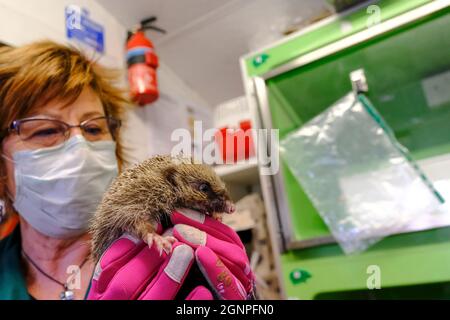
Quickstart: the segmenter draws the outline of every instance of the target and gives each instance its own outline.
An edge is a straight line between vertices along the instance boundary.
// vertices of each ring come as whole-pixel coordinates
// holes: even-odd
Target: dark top
[[[21,244],[20,228],[18,225],[11,234],[0,242],[0,300],[28,300],[32,299],[27,290],[25,275],[21,261]]]
[[[21,242],[20,227],[18,225],[10,235],[4,239],[0,241],[0,300],[30,300],[34,298],[28,293],[26,284],[25,273],[21,261]],[[90,288],[89,286],[85,297],[85,299]]]

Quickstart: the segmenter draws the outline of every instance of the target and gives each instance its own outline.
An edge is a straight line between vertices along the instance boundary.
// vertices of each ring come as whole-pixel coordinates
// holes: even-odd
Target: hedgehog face
[[[225,185],[213,170],[208,166],[200,164],[179,164],[168,169],[168,179],[176,189],[178,194],[178,206],[190,208],[210,215],[214,213],[230,213],[234,212],[235,208],[226,189]]]

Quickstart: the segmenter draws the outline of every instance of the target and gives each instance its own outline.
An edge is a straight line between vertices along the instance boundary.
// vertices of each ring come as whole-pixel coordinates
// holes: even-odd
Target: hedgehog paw
[[[214,213],[210,216],[214,219],[220,222],[222,222],[223,214],[221,213]]]
[[[172,246],[175,242],[176,240],[177,239],[171,236],[162,236],[158,234],[154,233],[149,233],[147,236],[147,243],[150,249],[153,245],[155,245],[157,250],[158,250],[160,256],[162,255],[162,251],[166,252],[167,255],[171,252]]]

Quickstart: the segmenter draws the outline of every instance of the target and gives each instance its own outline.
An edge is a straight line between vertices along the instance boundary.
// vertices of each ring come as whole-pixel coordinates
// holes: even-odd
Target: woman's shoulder
[[[14,230],[5,238],[0,241],[0,300],[30,299],[26,289],[25,279],[22,271],[21,260],[21,248],[20,229],[17,225]]]
[[[10,260],[15,260],[19,259],[20,255],[20,229],[18,225],[4,238],[0,240],[0,268],[3,268],[5,263],[12,261]]]
[[[0,268],[2,268],[5,259],[10,259],[11,255],[20,255],[20,232],[19,228],[18,223],[14,217],[10,217],[8,220],[3,222],[0,226]]]
[[[11,233],[0,241],[0,279],[5,273],[16,272],[13,270],[20,270],[21,244],[20,229],[18,224]]]

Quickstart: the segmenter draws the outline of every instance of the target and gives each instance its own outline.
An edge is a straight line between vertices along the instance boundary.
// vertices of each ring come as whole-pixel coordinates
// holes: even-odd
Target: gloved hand
[[[244,246],[236,232],[232,229],[219,221],[193,210],[182,208],[174,211],[171,216],[171,220],[174,226],[172,232],[173,236],[180,241],[192,247],[195,251],[195,259],[201,271],[215,292],[217,297],[221,299],[240,300],[251,299],[255,299],[255,283],[254,276],[251,270]]]
[[[191,267],[194,261],[194,251],[190,246],[177,242],[173,246],[171,254],[167,255],[164,251],[161,256],[154,244],[150,249],[144,242],[124,233],[121,238],[117,239],[105,252],[100,259],[96,267],[88,296],[88,300],[126,300],[130,299],[149,300],[167,300],[174,299]],[[196,286],[185,299],[192,300],[209,300],[213,298],[211,292],[203,286]]]
[[[96,300],[100,299],[109,300],[141,299],[143,300],[174,299],[185,279],[194,261],[194,255],[199,268],[218,297],[222,299],[247,299],[254,298],[254,277],[251,271],[244,247],[235,231],[218,221],[193,210],[185,209],[178,209],[170,216],[174,226],[170,233],[185,244],[176,241],[169,256],[164,251],[161,256],[155,245],[150,248],[144,242],[129,235],[124,235],[113,243],[102,256],[96,267],[88,296],[88,299]],[[185,299],[194,300],[208,300],[213,299],[212,293],[206,288],[202,286],[196,286]]]

